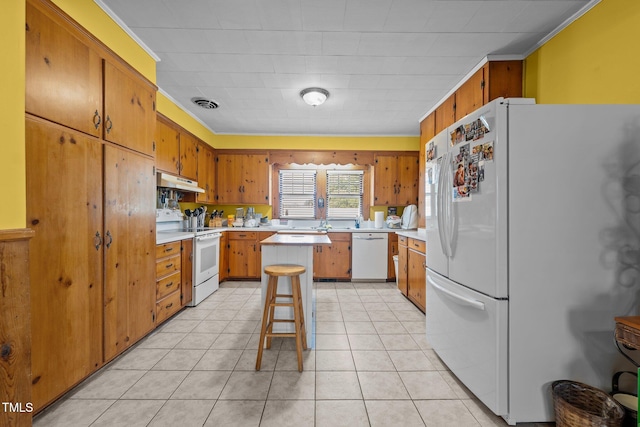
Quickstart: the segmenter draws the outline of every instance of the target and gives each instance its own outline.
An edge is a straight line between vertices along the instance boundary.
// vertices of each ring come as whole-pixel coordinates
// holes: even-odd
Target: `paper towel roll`
[[[375,212],[375,220],[374,227],[377,229],[382,229],[383,227],[384,217],[384,213],[382,212]]]

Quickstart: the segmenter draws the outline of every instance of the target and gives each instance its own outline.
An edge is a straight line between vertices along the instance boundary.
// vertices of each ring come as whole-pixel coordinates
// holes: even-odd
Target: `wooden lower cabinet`
[[[257,238],[258,232],[254,231],[248,231],[234,232],[228,232],[228,241],[227,245],[228,255],[228,270],[227,279],[254,279],[260,276],[258,258],[258,243]]]
[[[221,283],[227,279],[229,270],[229,264],[228,260],[229,258],[228,237],[231,232],[223,232],[220,239],[220,253],[219,276],[219,282]]]
[[[191,302],[193,297],[193,239],[187,239],[182,241],[181,254],[181,307],[185,306]]]
[[[398,255],[398,235],[395,233],[388,233],[388,271],[387,280],[392,281],[396,279],[395,272],[395,264],[393,260],[393,256]]]
[[[398,288],[403,295],[407,296],[408,290],[408,237],[404,236],[398,236],[398,257],[399,263],[398,271],[397,284]]]
[[[181,300],[182,288],[182,241],[178,241],[156,246],[156,281],[155,304],[155,323],[158,325],[163,322],[182,308]]]
[[[424,312],[426,307],[426,267],[425,242],[417,239],[409,238],[408,253],[408,265],[407,284],[408,282],[407,297]]]
[[[104,305],[104,349],[105,361],[110,360],[143,337],[154,328],[155,304],[156,251],[155,236],[155,195],[156,181],[153,159],[114,146],[104,145],[104,181],[105,266]]]
[[[398,289],[424,313],[426,304],[426,259],[425,255],[426,243],[422,240],[411,238],[404,236],[398,236],[398,255],[399,259],[398,266]]]
[[[351,233],[334,232],[327,235],[332,242],[329,246],[325,245],[316,245],[313,249],[314,280],[319,279],[328,279],[349,280],[351,277]]]

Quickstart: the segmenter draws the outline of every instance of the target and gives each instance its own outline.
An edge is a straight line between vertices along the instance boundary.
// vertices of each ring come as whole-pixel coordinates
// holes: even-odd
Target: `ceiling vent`
[[[219,104],[212,100],[204,98],[198,97],[193,97],[195,98],[191,98],[191,101],[202,108],[207,109],[217,109],[219,106]]]

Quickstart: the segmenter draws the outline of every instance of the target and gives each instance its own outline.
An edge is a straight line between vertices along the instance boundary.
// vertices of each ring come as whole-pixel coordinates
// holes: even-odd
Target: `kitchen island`
[[[313,247],[317,245],[330,245],[331,241],[325,232],[297,233],[285,233],[275,234],[261,241],[262,267],[275,264],[294,264],[304,266],[307,271],[300,276],[300,281],[304,314],[304,319],[307,330],[307,348],[312,348],[315,324],[313,320],[314,305],[313,300]],[[276,318],[293,319],[293,309],[289,307],[276,307],[275,312]],[[291,281],[281,276],[278,283],[278,293],[291,294]],[[276,323],[273,328],[274,332],[294,332],[294,325],[290,323]],[[264,306],[268,277],[263,270],[261,274],[262,306]]]

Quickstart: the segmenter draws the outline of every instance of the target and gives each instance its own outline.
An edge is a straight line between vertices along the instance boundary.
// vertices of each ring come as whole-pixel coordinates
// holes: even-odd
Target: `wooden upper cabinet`
[[[425,226],[424,204],[425,194],[425,178],[424,174],[425,172],[426,150],[426,145],[435,135],[435,110],[420,123],[420,151],[418,169],[419,169],[418,184],[418,213],[419,217],[418,224],[421,228]]]
[[[102,136],[102,60],[97,51],[82,41],[71,30],[60,25],[47,11],[36,8],[31,2],[26,2],[26,39],[25,102],[26,111],[35,115],[97,137]]]
[[[402,206],[418,203],[418,178],[419,174],[418,153],[415,155],[394,155],[376,154],[374,162],[375,166],[374,189],[374,205],[381,206]]]
[[[249,154],[243,157],[242,201],[245,203],[269,204],[269,161],[268,156],[265,152],[264,154]]]
[[[458,120],[474,111],[480,107],[485,103],[484,92],[485,82],[484,71],[484,66],[471,76],[456,92],[456,115],[455,120]]]
[[[180,158],[180,140],[178,131],[164,120],[158,117],[155,134],[156,148],[156,169],[173,174],[179,174]]]
[[[250,203],[261,204],[269,204],[269,159],[266,153],[237,154],[232,153],[225,153],[216,155],[217,189],[216,202],[224,204],[246,204]]]
[[[375,172],[374,201],[373,205],[378,205],[395,206],[399,175],[397,173],[397,156],[377,155],[375,159]]]
[[[399,186],[396,201],[396,206],[404,206],[418,203],[418,179],[419,171],[418,156],[408,156],[402,155],[398,157],[398,164]]]
[[[191,180],[198,180],[198,139],[186,131],[182,131],[180,134],[180,175]]]
[[[215,174],[216,170],[215,154],[213,148],[204,143],[201,143],[198,148],[197,157],[198,169],[197,180],[199,186],[205,190],[205,193],[198,193],[196,196],[196,202],[201,203],[215,203]]]
[[[441,105],[437,107],[435,113],[435,134],[437,134],[444,129],[455,122],[455,112],[456,94],[454,93],[444,101]]]
[[[420,124],[420,141],[421,145],[424,145],[436,135],[435,112],[433,112],[423,120]]]
[[[104,65],[104,101],[105,105],[104,118],[104,139],[117,144],[150,156],[155,155],[153,145],[156,121],[155,101],[156,91],[152,86],[130,72],[122,70],[105,60]]]
[[[484,65],[483,69],[486,84],[483,89],[484,103],[487,103],[499,97],[523,97],[523,61],[517,60],[512,61],[491,61]]]

